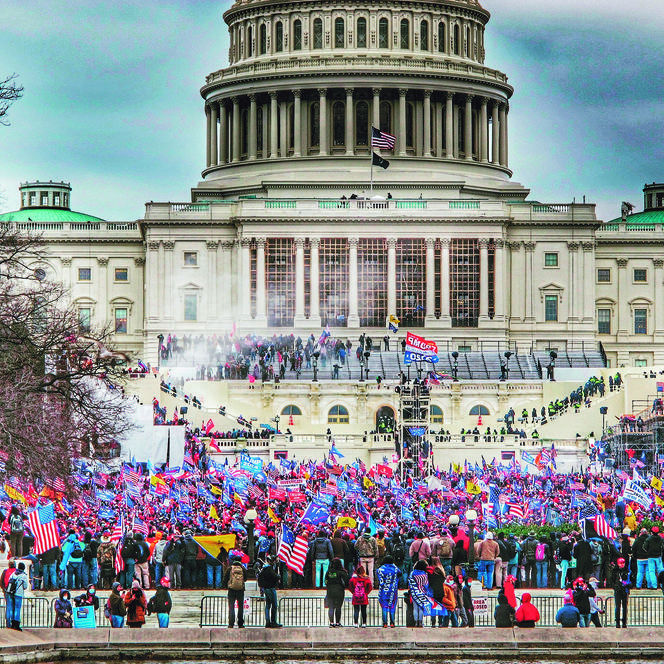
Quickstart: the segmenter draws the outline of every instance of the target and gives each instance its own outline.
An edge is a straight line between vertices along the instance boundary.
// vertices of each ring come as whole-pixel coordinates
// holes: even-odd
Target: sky
[[[8,127],[0,126],[0,212],[19,208],[18,183],[41,179],[71,182],[73,209],[113,221],[142,218],[146,201],[190,201],[190,188],[199,181],[205,158],[205,115],[199,90],[207,74],[227,65],[228,39],[222,14],[232,3],[213,0],[72,0],[64,4],[50,0],[3,0],[0,33],[0,79],[16,71],[25,89],[24,97],[10,108]],[[530,199],[558,203],[586,200],[597,204],[598,218],[606,220],[618,217],[624,199],[643,209],[643,184],[664,181],[664,69],[661,27],[664,23],[664,1],[642,0],[635,5],[619,0],[481,0],[492,15],[485,37],[486,65],[505,72],[516,91],[510,103],[510,163],[515,179],[531,189]]]

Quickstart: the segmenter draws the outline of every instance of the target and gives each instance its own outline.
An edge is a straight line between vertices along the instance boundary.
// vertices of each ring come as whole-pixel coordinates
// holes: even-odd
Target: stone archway
[[[378,433],[389,433],[394,431],[396,423],[396,414],[393,408],[389,406],[383,406],[376,412],[375,421],[375,428]]]

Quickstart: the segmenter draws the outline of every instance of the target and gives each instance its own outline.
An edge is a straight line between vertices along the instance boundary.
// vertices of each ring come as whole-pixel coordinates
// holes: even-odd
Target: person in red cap
[[[169,624],[169,617],[172,607],[172,599],[169,592],[170,582],[168,578],[164,577],[159,582],[155,595],[149,601],[147,606],[148,614],[156,613],[158,618],[159,628],[167,628]]]
[[[615,565],[612,570],[612,584],[614,592],[615,618],[616,628],[627,628],[627,621],[628,603],[630,587],[630,575],[624,558],[620,557],[617,560]]]
[[[524,593],[521,598],[521,604],[516,611],[515,618],[515,625],[522,628],[533,628],[540,619],[540,615],[538,609],[532,604],[530,593]]]
[[[657,526],[651,527],[651,534],[647,539],[644,546],[648,556],[648,588],[653,589],[657,589],[659,576],[664,570],[664,565],[662,561],[662,554],[664,550],[664,541],[661,537]]]

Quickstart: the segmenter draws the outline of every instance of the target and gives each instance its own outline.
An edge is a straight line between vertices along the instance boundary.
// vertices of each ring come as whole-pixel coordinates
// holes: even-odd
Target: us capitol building
[[[542,203],[529,198],[529,189],[513,179],[509,164],[509,109],[513,91],[506,74],[487,66],[483,35],[491,14],[475,0],[376,3],[359,0],[352,8],[341,2],[239,0],[223,15],[230,34],[229,66],[209,73],[201,89],[207,134],[202,175],[188,202],[149,202],[143,219],[110,221],[71,210],[71,187],[65,182],[28,182],[21,186],[21,209],[0,217],[18,228],[42,233],[52,257],[43,269],[69,287],[83,327],[95,322],[114,325],[117,347],[157,364],[157,335],[236,333],[316,335],[328,324],[333,334],[354,339],[363,331],[381,339],[390,314],[401,320],[401,327],[441,343],[447,350],[512,349],[521,353],[603,349],[609,367],[664,364],[664,253],[664,184],[644,187],[644,212],[601,223],[591,203]],[[397,137],[394,150],[373,150],[389,161],[389,168],[372,167],[372,126]]]

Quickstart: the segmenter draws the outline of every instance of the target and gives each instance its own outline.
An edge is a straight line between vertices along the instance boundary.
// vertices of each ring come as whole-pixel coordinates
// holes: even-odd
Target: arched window
[[[246,37],[247,44],[246,49],[247,57],[252,57],[253,53],[253,30],[252,26],[247,26],[247,39]]]
[[[331,408],[328,413],[328,423],[336,423],[340,424],[349,422],[349,414],[347,408],[343,406],[338,405]]]
[[[395,417],[395,411],[389,406],[382,406],[376,413],[375,421],[376,425],[376,430],[380,433],[390,433],[394,431]]]
[[[424,20],[420,23],[420,50],[425,51],[429,51],[429,28],[428,21]]]
[[[438,25],[438,51],[442,53],[442,52],[446,52],[446,45],[445,41],[446,37],[445,32],[445,24],[441,21]]]
[[[383,17],[379,21],[379,48],[389,48],[389,33],[388,35],[389,26],[388,19]]]
[[[366,18],[362,17],[357,19],[357,26],[356,30],[357,36],[357,48],[365,48],[367,45],[367,25]]]
[[[458,24],[455,24],[453,34],[454,37],[453,42],[453,49],[456,56],[460,55],[460,29]]]
[[[442,424],[444,421],[443,411],[439,406],[435,405],[431,405],[430,410],[430,417],[431,423]]]
[[[302,23],[300,19],[296,19],[293,24],[293,50],[302,50]]]
[[[406,103],[406,145],[409,149],[414,147],[414,108],[412,103]]]
[[[392,107],[390,101],[382,101],[380,104],[380,130],[388,133],[392,133]]]
[[[275,51],[279,52],[283,51],[283,23],[280,21],[278,21],[275,26]]]
[[[310,105],[310,138],[309,143],[311,147],[318,147],[320,144],[320,133],[319,129],[320,127],[319,123],[320,119],[319,102],[315,102]]]
[[[302,412],[300,408],[296,405],[291,404],[284,407],[281,412],[281,415],[289,416],[293,415],[294,416],[301,416]]]
[[[334,48],[344,48],[345,44],[345,22],[343,18],[337,17],[334,24]]]
[[[356,134],[355,141],[357,146],[368,146],[369,115],[369,107],[367,101],[361,101],[356,104]]]
[[[466,57],[469,57],[471,46],[471,32],[469,27],[467,27],[466,30],[465,34],[466,36],[464,48],[464,53]]]
[[[313,23],[313,49],[323,49],[323,32],[322,19],[316,18]]]
[[[333,104],[332,112],[333,134],[333,146],[345,146],[345,102],[338,101]]]
[[[264,23],[260,27],[260,40],[259,38],[260,43],[259,54],[263,56],[266,52],[267,46],[267,29]]]
[[[469,416],[490,416],[490,411],[486,406],[482,405],[476,405],[471,408],[469,412]]]
[[[400,49],[410,49],[410,27],[409,20],[405,18],[401,20],[400,27]]]

